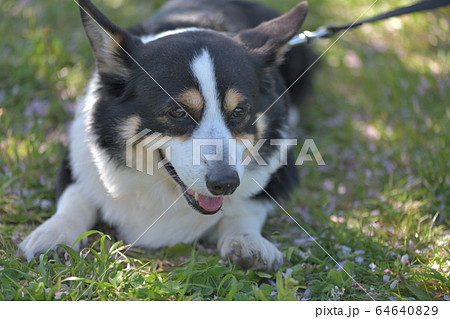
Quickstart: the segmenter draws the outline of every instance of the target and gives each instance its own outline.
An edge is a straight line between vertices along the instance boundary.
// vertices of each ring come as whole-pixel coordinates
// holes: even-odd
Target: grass
[[[93,68],[93,59],[73,1],[48,0],[44,3],[35,1],[2,1],[0,68],[0,201],[0,300],[11,300],[293,300],[448,300],[450,296],[449,218],[450,212],[450,128],[449,37],[448,8],[389,20],[348,32],[323,57],[315,78],[315,93],[302,110],[299,133],[300,138],[313,138],[327,165],[319,167],[310,162],[300,167],[302,182],[285,208],[316,241],[311,240],[281,209],[268,219],[263,234],[279,244],[285,258],[284,266],[277,272],[245,271],[221,259],[213,248],[201,243],[190,245],[181,244],[154,252],[143,251],[134,246],[124,255],[125,247],[111,230],[91,233],[91,242],[80,254],[65,246],[64,257],[48,253],[28,262],[17,255],[17,244],[34,228],[52,215],[55,210],[55,179],[67,139],[67,130],[75,105]],[[313,29],[323,24],[345,23],[357,17],[370,5],[370,1],[319,0],[312,2],[305,29]],[[123,26],[130,25],[128,17],[144,18],[162,2],[105,0],[96,2],[114,21]],[[366,15],[374,15],[411,1],[378,2]],[[289,10],[296,2],[267,0],[263,2],[282,11]],[[335,39],[318,41],[313,48],[322,53]],[[343,272],[335,261],[344,266]]]

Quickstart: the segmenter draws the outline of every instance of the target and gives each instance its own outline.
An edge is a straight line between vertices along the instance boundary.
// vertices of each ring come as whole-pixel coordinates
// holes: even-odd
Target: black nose
[[[238,173],[234,170],[225,172],[222,170],[216,170],[209,173],[206,177],[206,184],[209,191],[214,195],[231,195],[236,189],[240,184]]]

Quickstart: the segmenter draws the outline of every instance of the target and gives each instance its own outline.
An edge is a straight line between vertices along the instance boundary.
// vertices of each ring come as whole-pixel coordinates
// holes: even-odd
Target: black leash
[[[321,27],[315,31],[305,31],[296,36],[289,41],[289,45],[294,46],[299,44],[308,43],[312,42],[313,39],[318,38],[329,38],[342,31],[352,29],[360,26],[366,23],[369,23],[381,20],[406,14],[428,10],[432,10],[433,9],[450,5],[450,0],[425,0],[407,7],[399,8],[392,11],[369,18],[361,21],[340,26],[325,26]]]

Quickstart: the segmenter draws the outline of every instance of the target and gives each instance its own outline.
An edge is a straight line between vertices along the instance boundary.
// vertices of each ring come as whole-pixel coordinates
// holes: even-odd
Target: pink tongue
[[[198,202],[200,206],[204,209],[209,212],[217,211],[221,206],[223,202],[223,197],[210,197],[199,194],[198,197]]]

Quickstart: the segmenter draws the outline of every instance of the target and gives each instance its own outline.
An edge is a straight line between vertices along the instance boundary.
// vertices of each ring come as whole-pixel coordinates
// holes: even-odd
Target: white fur
[[[273,209],[272,202],[266,201],[259,201],[246,198],[237,198],[232,194],[224,204],[224,216],[219,222],[214,230],[213,238],[218,240],[218,249],[223,257],[229,256],[232,261],[248,268],[257,269],[277,269],[282,263],[283,258],[281,252],[271,243],[262,237],[261,232],[264,222],[269,211]]]
[[[141,41],[145,44],[167,36],[178,34],[186,32],[197,31],[203,30],[203,29],[192,27],[188,28],[183,28],[172,30],[166,31],[153,35],[147,35],[140,37]]]
[[[25,256],[29,260],[38,252],[43,252],[52,247],[56,247],[57,244],[62,244],[70,246],[75,242],[78,237],[89,230],[93,227],[97,218],[96,214],[97,210],[94,206],[81,195],[81,184],[71,184],[65,191],[59,201],[57,207],[57,211],[55,215],[41,225],[34,231],[21,243],[19,248],[23,251]],[[75,248],[78,249],[80,245],[78,242]]]
[[[181,242],[190,243],[196,238],[206,236],[219,242],[219,248],[222,256],[230,256],[233,261],[256,268],[273,268],[280,264],[282,259],[281,254],[275,247],[261,236],[260,232],[267,214],[274,207],[270,201],[258,201],[248,198],[261,190],[252,178],[262,185],[267,185],[271,175],[279,166],[276,155],[269,160],[269,165],[263,167],[249,166],[243,174],[244,168],[238,165],[237,169],[241,178],[241,184],[234,194],[224,198],[223,210],[212,216],[203,215],[192,209],[181,194],[181,190],[164,169],[155,169],[153,177],[125,166],[118,168],[104,151],[98,148],[91,127],[97,96],[95,92],[98,85],[98,75],[95,74],[89,84],[86,97],[80,103],[70,131],[70,157],[75,183],[68,187],[59,201],[57,213],[28,236],[20,246],[27,257],[43,252],[59,243],[69,244],[93,226],[99,209],[104,220],[116,226],[123,239],[128,243],[134,243],[149,248],[156,248]],[[201,54],[195,58],[191,65],[193,73],[199,82],[206,106],[204,117],[194,133],[194,138],[216,137],[226,139],[231,138],[231,134],[228,130],[221,115],[216,86],[213,61],[208,52],[204,49]],[[205,164],[195,167],[188,163],[186,154],[191,154],[189,143],[174,138],[172,142],[172,162],[185,184],[189,185],[199,179],[191,188],[207,195],[204,178],[205,174]]]
[[[203,49],[200,54],[195,57],[191,63],[191,69],[194,76],[198,81],[201,93],[204,99],[204,108],[203,115],[198,127],[194,131],[191,139],[184,141],[178,139],[174,139],[165,145],[172,147],[172,157],[171,162],[181,179],[186,185],[191,185],[196,179],[200,180],[191,188],[198,193],[212,196],[206,186],[205,177],[209,169],[213,169],[217,162],[216,160],[209,161],[205,159],[205,154],[217,154],[227,162],[231,154],[236,165],[230,165],[232,169],[236,170],[240,178],[243,176],[244,170],[240,162],[244,148],[240,145],[236,145],[236,151],[230,153],[229,146],[229,140],[233,139],[232,135],[226,125],[221,111],[221,107],[218,95],[215,74],[214,62],[207,49]],[[193,140],[204,140],[208,143],[213,143],[213,139],[220,143],[223,147],[221,152],[217,149],[215,145],[208,145],[200,147],[200,165],[193,165],[196,163],[193,157],[198,153],[194,151],[195,145]]]

